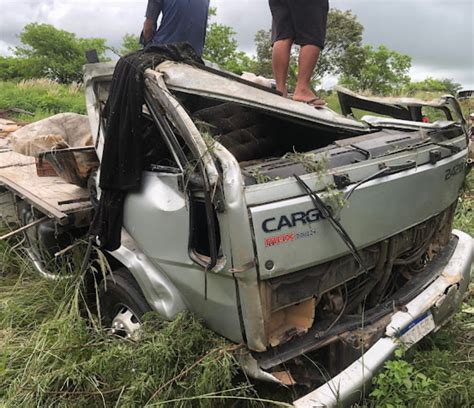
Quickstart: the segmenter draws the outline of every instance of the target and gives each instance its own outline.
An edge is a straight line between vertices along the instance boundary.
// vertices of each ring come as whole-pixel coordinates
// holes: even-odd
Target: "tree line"
[[[423,81],[412,83],[409,74],[412,62],[411,56],[401,54],[382,45],[378,47],[363,44],[363,34],[364,28],[351,11],[331,9],[328,18],[328,28],[326,46],[321,56],[313,78],[314,87],[318,85],[325,76],[337,76],[340,84],[355,91],[381,95],[413,94],[419,91],[431,91],[455,94],[462,87],[449,78],[437,79],[429,77]],[[123,37],[122,45],[119,51],[108,45],[106,40],[101,38],[80,38],[74,34],[47,24],[32,23],[25,26],[19,37],[21,44],[13,49],[13,56],[0,58],[0,80],[15,80],[45,77],[61,83],[82,82],[82,67],[85,62],[85,51],[93,48],[97,51],[100,61],[110,60],[110,54],[124,55],[140,48],[137,35],[127,34]],[[249,55],[238,48],[235,31],[232,27],[215,22],[216,8],[211,9],[206,42],[203,58],[219,65],[224,69],[234,73],[250,72],[270,78],[272,77],[272,59],[271,30],[259,30],[255,36],[255,55]],[[297,66],[297,50],[295,46],[290,65],[290,86],[296,82]]]

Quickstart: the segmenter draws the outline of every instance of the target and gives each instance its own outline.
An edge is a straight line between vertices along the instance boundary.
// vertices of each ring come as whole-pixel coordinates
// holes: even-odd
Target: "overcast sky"
[[[410,55],[413,59],[412,77],[416,80],[423,80],[426,76],[451,78],[468,88],[474,88],[474,0],[330,0],[331,7],[342,9],[351,9],[365,28],[364,43],[375,45],[384,44],[396,51]],[[7,55],[10,47],[18,44],[17,36],[28,22],[48,23],[85,37],[105,37],[111,45],[120,46],[124,33],[139,33],[147,0],[0,0],[0,54]],[[240,47],[250,53],[254,52],[253,40],[256,30],[270,28],[271,19],[267,0],[211,0],[211,4],[218,9],[217,21],[232,26],[236,32]]]

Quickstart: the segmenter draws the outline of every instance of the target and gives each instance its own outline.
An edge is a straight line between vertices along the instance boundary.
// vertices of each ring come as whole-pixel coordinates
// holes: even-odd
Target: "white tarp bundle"
[[[37,157],[41,153],[57,149],[72,147],[78,147],[89,146],[93,143],[87,116],[74,113],[62,113],[25,126],[10,135],[12,150],[20,154]]]
[[[62,113],[28,125],[11,134],[11,147],[14,152],[24,155],[38,158],[43,153],[50,153],[46,157],[58,175],[68,182],[84,187],[92,171],[99,167],[95,150],[89,151],[73,152],[62,149],[93,146],[93,141],[87,116],[74,113]]]

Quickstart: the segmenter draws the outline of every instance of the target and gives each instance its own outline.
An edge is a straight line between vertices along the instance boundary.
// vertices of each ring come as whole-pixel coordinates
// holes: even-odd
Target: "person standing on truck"
[[[297,85],[293,96],[293,100],[306,103],[317,108],[326,105],[323,100],[317,97],[311,88],[311,79],[321,51],[324,47],[327,25],[327,19],[329,8],[328,0],[268,0],[273,18],[272,29],[272,38],[273,48],[272,61],[277,90],[287,97],[287,79],[292,45],[297,44],[301,46],[299,57]]]
[[[141,40],[143,45],[159,45],[186,42],[190,43],[200,58],[202,55],[205,41],[208,17],[209,5],[209,0],[148,0],[148,2]],[[157,28],[158,17],[162,14],[161,25]]]

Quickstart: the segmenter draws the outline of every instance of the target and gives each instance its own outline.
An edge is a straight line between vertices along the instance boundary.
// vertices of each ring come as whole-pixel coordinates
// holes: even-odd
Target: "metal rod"
[[[55,258],[59,257],[63,255],[72,249],[76,247],[82,243],[84,241],[77,241],[67,247],[55,253],[54,256]]]
[[[43,156],[52,155],[70,152],[82,152],[95,151],[95,147],[91,145],[92,146],[87,146],[73,147],[67,148],[53,149],[41,152],[37,155],[40,157]]]
[[[18,229],[0,237],[0,241],[6,240],[7,239],[17,234],[26,230],[43,222],[49,219],[46,215],[45,217],[42,218],[34,221]]]

